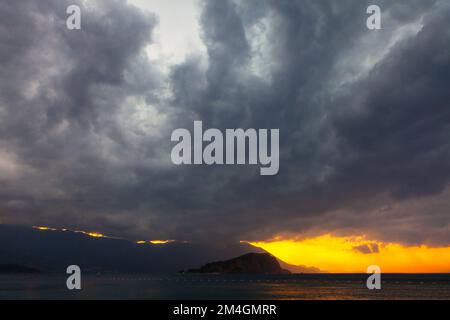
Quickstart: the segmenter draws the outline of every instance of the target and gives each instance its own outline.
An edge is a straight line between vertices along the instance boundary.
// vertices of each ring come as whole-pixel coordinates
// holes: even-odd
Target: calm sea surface
[[[422,275],[418,274],[400,275],[382,274],[382,290],[369,290],[365,287],[367,275],[318,274],[320,275],[286,275],[278,276],[256,275],[168,275],[164,276],[132,275],[83,275],[82,280],[82,291],[70,291],[66,289],[66,280],[65,276],[49,275],[0,275],[0,299],[450,299],[450,275]]]

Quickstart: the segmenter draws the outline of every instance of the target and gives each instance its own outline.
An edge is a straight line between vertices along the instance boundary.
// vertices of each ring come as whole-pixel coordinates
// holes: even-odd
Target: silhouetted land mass
[[[280,267],[289,271],[294,274],[307,274],[322,273],[326,273],[326,272],[321,270],[321,269],[314,267],[307,266],[301,265],[295,265],[289,264],[279,259],[278,260],[279,264],[280,262]]]
[[[128,240],[108,238],[93,238],[84,234],[67,231],[42,231],[26,227],[6,225],[0,224],[0,265],[13,264],[19,266],[32,266],[46,273],[66,273],[67,266],[75,264],[80,266],[84,273],[127,273],[160,274],[175,273],[182,268],[193,268],[211,261],[223,260],[249,252],[259,249],[244,243],[228,243],[224,244],[208,243],[187,243],[177,242],[160,245],[147,244],[140,245]]]
[[[143,246],[124,239],[106,238],[94,238],[84,234],[67,231],[42,231],[28,227],[5,225],[0,224],[0,265],[32,266],[46,273],[66,273],[67,266],[74,264],[79,265],[84,273],[130,273],[161,274],[174,273],[181,269],[189,269],[204,265],[212,261],[224,261],[232,257],[238,257],[249,252],[264,253],[264,250],[245,243],[233,243],[195,242],[189,243],[177,242],[160,245],[147,244]],[[321,272],[316,268],[312,267],[288,265],[280,260],[278,267],[289,270],[294,273],[310,273]]]
[[[0,274],[31,274],[40,273],[41,271],[35,268],[34,268],[23,266],[12,264],[0,264]]]
[[[187,272],[194,273],[208,273],[231,274],[241,273],[244,274],[290,274],[290,271],[281,268],[277,259],[269,253],[250,253],[228,260],[209,263],[198,269],[192,269]]]

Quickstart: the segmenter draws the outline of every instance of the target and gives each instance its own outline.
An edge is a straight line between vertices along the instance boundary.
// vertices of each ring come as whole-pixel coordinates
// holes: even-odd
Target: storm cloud
[[[450,245],[449,183],[450,173],[450,104],[450,6],[447,1],[416,1],[212,0],[199,2],[199,23],[205,51],[193,52],[175,64],[148,58],[147,49],[160,22],[156,14],[121,1],[4,1],[0,6],[0,223],[38,225],[87,229],[124,237],[190,240],[261,240],[282,234],[298,236],[331,232],[341,234],[364,234],[377,240]],[[193,120],[202,120],[205,128],[280,128],[280,172],[275,177],[261,176],[257,166],[175,166],[170,162],[171,132],[178,128],[192,128]],[[65,23],[67,5],[76,3],[82,8],[82,30],[67,30]],[[382,30],[372,31],[366,28],[368,4],[378,4],[382,9]]]

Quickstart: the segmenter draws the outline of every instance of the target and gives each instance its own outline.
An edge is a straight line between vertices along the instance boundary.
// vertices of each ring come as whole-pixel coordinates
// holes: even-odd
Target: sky
[[[103,234],[134,239],[170,239],[182,241],[250,242],[282,255],[287,250],[273,247],[282,240],[292,253],[286,260],[302,262],[292,254],[305,249],[305,241],[328,242],[327,249],[340,254],[335,243],[347,242],[346,248],[365,264],[368,256],[380,253],[355,249],[375,242],[381,251],[409,250],[409,257],[423,249],[450,250],[450,144],[450,105],[450,4],[447,0],[372,1],[256,0],[43,0],[3,1],[0,5],[0,219],[0,223],[94,231]],[[192,127],[195,120],[210,128],[280,128],[280,172],[274,176],[260,176],[258,166],[175,166],[170,160],[172,130]],[[376,4],[382,8],[382,30],[366,29],[367,5]],[[81,30],[66,29],[66,7],[74,3],[82,8]],[[450,262],[442,260],[439,270],[450,270]],[[340,270],[336,264],[322,263],[325,269]],[[435,257],[436,251],[429,251],[427,258]],[[311,256],[310,264],[319,264]]]
[[[130,0],[129,3],[138,7],[156,14],[158,18],[158,24],[153,31],[154,38],[147,48],[149,59],[158,61],[165,60],[171,65],[183,62],[185,57],[198,51],[205,51],[205,47],[201,39],[199,20],[200,15],[199,4],[198,0]]]

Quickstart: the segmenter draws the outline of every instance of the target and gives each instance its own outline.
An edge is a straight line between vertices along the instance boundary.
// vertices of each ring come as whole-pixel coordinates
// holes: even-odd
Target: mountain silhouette
[[[288,270],[292,273],[296,274],[311,273],[323,273],[325,272],[320,269],[315,267],[311,267],[300,265],[295,265],[289,264],[279,259],[277,259],[279,263],[281,268]]]
[[[42,231],[27,227],[4,225],[0,225],[0,264],[27,266],[38,269],[44,272],[65,272],[68,265],[78,265],[85,272],[113,272],[136,273],[174,273],[186,267],[191,268],[204,264],[210,261],[225,259],[252,251],[255,251],[255,247],[244,243],[230,244],[219,244],[185,243],[177,242],[156,245],[150,244],[141,245],[124,239],[104,238],[94,238],[85,234],[68,231]]]
[[[5,265],[27,266],[27,267],[49,273],[65,273],[68,265],[79,265],[83,272],[94,273],[132,273],[161,274],[174,273],[180,270],[192,269],[212,261],[222,261],[251,252],[264,253],[263,249],[252,246],[246,243],[193,243],[173,242],[165,244],[139,244],[125,239],[105,238],[96,238],[79,232],[50,230],[44,231],[29,227],[5,225],[0,225],[0,264]],[[282,268],[295,272],[299,268],[304,272],[315,272],[319,269],[296,266],[292,266],[280,261]]]
[[[230,260],[213,262],[207,264],[198,269],[192,269],[188,272],[197,273],[216,273],[225,274],[234,273],[257,274],[290,274],[289,270],[282,269],[277,259],[269,253],[248,253]]]

